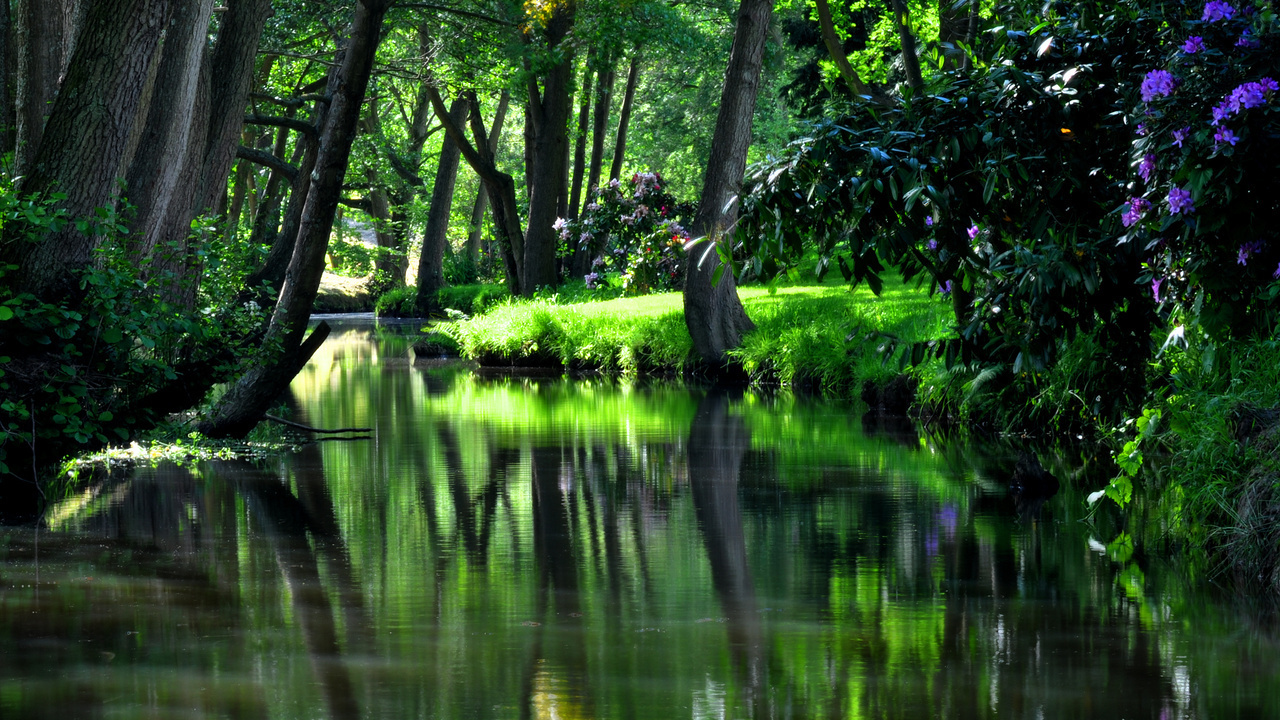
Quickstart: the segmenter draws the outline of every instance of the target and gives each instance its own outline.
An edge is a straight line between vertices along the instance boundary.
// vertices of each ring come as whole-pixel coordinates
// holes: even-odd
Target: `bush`
[[[437,305],[446,310],[454,310],[470,315],[482,313],[509,298],[509,293],[504,286],[480,284],[445,287],[437,292]],[[417,290],[413,285],[387,291],[375,303],[375,313],[380,317],[416,317],[415,305]]]

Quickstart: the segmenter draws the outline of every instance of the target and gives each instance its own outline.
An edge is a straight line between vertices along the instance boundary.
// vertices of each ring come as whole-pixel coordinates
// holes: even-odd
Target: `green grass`
[[[845,286],[819,285],[782,287],[771,294],[767,288],[741,288],[738,293],[757,328],[732,355],[758,383],[803,384],[831,390],[844,390],[867,378],[879,379],[892,374],[897,363],[882,364],[882,333],[910,341],[940,337],[947,332],[949,306],[915,287],[889,281],[879,299],[863,287],[852,293]],[[503,304],[487,313],[457,324],[454,329],[465,356],[492,365],[554,365],[619,374],[683,372],[691,364],[692,345],[684,323],[682,298],[678,292],[594,302],[559,304],[555,298]]]

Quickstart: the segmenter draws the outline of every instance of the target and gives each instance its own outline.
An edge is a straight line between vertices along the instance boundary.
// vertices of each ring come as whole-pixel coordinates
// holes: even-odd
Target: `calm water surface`
[[[54,504],[40,529],[0,529],[0,717],[97,718],[1231,718],[1280,717],[1280,646],[1245,615],[1206,600],[1155,558],[1144,557],[1113,519],[1084,517],[1084,495],[1096,487],[1075,462],[1049,462],[1064,485],[1051,499],[1007,492],[1014,456],[1008,448],[951,446],[868,421],[850,404],[656,385],[485,378],[412,360],[407,341],[391,331],[351,326],[337,330],[293,386],[294,416],[319,427],[374,427],[368,440],[322,442],[273,461],[166,464],[119,473]]]

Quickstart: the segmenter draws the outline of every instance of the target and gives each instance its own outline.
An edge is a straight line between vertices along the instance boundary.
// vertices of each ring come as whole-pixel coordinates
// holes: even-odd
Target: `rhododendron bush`
[[[614,179],[590,192],[587,205],[578,220],[558,219],[555,226],[560,235],[562,256],[568,258],[577,253],[585,253],[590,261],[590,272],[583,277],[589,289],[619,288],[627,294],[642,294],[655,291],[676,289],[680,286],[685,243],[690,239],[684,225],[693,215],[693,206],[679,201],[668,191],[660,174],[647,172],[634,174],[628,182]]]

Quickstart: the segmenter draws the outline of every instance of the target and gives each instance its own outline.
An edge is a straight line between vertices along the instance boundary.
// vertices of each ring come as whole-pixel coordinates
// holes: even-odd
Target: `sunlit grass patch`
[[[790,286],[770,291],[766,288],[740,288],[739,295],[757,327],[731,355],[757,382],[814,385],[829,389],[845,388],[865,378],[879,378],[892,374],[897,364],[882,364],[885,335],[909,341],[937,338],[947,333],[948,305],[912,286],[890,281],[878,298],[864,287],[852,292],[845,286]],[[678,292],[596,302],[562,304],[546,299],[504,304],[485,314],[457,324],[453,329],[465,356],[490,365],[553,365],[627,375],[639,372],[682,372],[691,362],[692,346],[683,318],[683,299]]]

